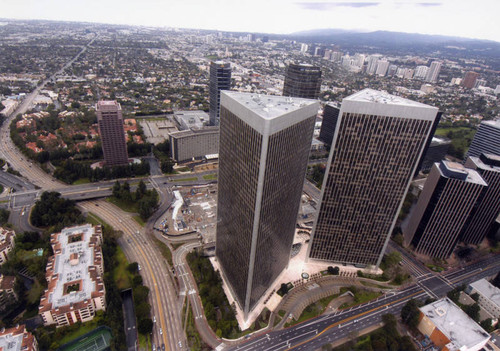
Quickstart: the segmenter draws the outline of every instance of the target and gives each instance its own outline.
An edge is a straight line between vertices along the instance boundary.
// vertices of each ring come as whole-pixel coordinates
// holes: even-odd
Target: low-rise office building
[[[38,346],[37,342],[35,338],[31,333],[26,330],[25,325],[18,325],[15,327],[6,329],[4,328],[0,329],[0,350],[5,351],[18,351],[16,350],[25,351],[38,351]]]
[[[472,294],[477,293],[479,296],[478,304],[496,318],[500,318],[500,289],[496,287],[489,282],[485,279],[481,279],[470,284],[467,289],[467,293]]]
[[[418,329],[423,334],[429,337],[432,342],[443,351],[479,351],[484,347],[490,338],[490,335],[448,298],[444,298],[420,308],[420,312]]]
[[[59,233],[53,233],[50,237],[54,255],[49,258],[47,265],[46,278],[49,285],[40,301],[39,312],[45,325],[55,324],[59,326],[71,325],[79,321],[85,322],[93,319],[97,310],[105,310],[105,288],[103,280],[104,266],[101,248],[102,240],[102,231],[101,226],[92,227],[89,223],[81,226],[65,228]]]
[[[8,257],[8,253],[14,248],[15,240],[15,233],[12,229],[2,228],[0,226],[0,265],[7,261]]]
[[[201,129],[194,129],[175,132],[169,135],[172,158],[178,162],[181,162],[193,159],[193,158],[198,159],[210,154],[218,154],[219,150],[219,127],[215,126],[211,126],[209,127],[205,127]]]

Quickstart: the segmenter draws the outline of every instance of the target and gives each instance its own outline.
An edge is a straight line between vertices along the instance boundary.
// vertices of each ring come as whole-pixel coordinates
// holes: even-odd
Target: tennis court
[[[105,327],[100,327],[60,347],[57,351],[101,351],[106,350],[110,346],[111,334],[109,328]]]

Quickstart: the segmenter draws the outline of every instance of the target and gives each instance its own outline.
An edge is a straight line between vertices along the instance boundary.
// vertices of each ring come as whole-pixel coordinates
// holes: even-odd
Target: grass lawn
[[[172,254],[170,250],[167,245],[160,240],[156,238],[153,237],[153,239],[160,250],[164,258],[166,259],[170,266],[173,266]]]
[[[72,185],[77,185],[86,184],[90,183],[90,180],[87,178],[81,178],[77,180],[72,183]]]
[[[216,180],[217,178],[217,174],[209,174],[207,175],[203,175],[203,179],[206,180]]]
[[[137,223],[143,227],[145,226],[145,223],[140,216],[141,215],[136,215],[134,216],[133,217],[133,218]]]
[[[189,178],[174,179],[171,181],[176,182],[182,182],[195,181],[199,179],[196,177],[191,177]]]
[[[90,212],[87,214],[86,221],[93,225],[99,225],[99,224],[104,226],[108,224],[98,216],[92,212]]]
[[[128,264],[129,264],[121,248],[122,247],[117,247],[116,255],[115,256],[117,264],[113,271],[113,276],[118,288],[121,290],[126,289],[131,287],[131,283],[133,276],[127,269]]]
[[[311,304],[305,308],[299,318],[296,321],[295,319],[291,322],[285,323],[285,327],[294,325],[305,321],[311,318],[317,317],[322,314],[330,302],[335,298],[339,296],[339,294],[333,294],[335,295],[328,296],[317,301]]]
[[[138,333],[138,337],[139,341],[140,349],[146,350],[150,350],[152,346],[151,345],[150,339],[149,335],[145,335]]]
[[[97,328],[97,322],[95,319],[88,322],[84,323],[76,330],[75,331],[64,336],[59,342],[60,345],[63,345]]]
[[[117,199],[113,197],[109,197],[105,200],[115,205],[124,211],[132,213],[137,213],[137,204],[136,202],[128,201],[124,201],[120,199]]]
[[[365,303],[377,298],[382,295],[380,292],[376,292],[367,290],[363,290],[355,289],[357,290],[354,295],[354,300],[353,302],[349,304],[345,303],[338,308],[340,309],[344,309],[352,307],[360,304]],[[347,288],[341,288],[340,293],[342,294],[348,290],[351,290]]]
[[[451,131],[455,132],[462,131],[475,132],[475,129],[466,127],[454,127],[450,128],[437,128],[435,132],[435,135],[438,136],[442,136],[446,137],[447,134]]]

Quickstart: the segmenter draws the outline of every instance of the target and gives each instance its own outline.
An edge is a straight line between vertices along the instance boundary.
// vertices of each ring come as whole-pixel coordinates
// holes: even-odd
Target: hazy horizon
[[[74,0],[69,2],[61,0],[0,0],[3,18],[17,20],[44,20],[93,23],[226,31],[235,32],[251,32],[275,34],[290,34],[303,31],[322,29],[335,29],[366,32],[385,31],[451,36],[475,39],[485,39],[500,42],[500,24],[495,17],[500,11],[500,0],[480,0],[473,2],[462,0],[430,0],[426,1],[396,0],[334,1],[300,1],[278,0],[273,1],[255,0],[251,2],[222,0],[177,0],[165,2],[160,0],[145,0],[140,3],[133,1],[105,0]]]

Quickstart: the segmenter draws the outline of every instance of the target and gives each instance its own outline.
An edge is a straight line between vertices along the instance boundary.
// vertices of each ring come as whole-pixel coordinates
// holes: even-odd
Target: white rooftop
[[[423,314],[429,318],[432,322],[451,342],[447,346],[449,350],[460,350],[464,345],[469,349],[486,341],[490,338],[489,334],[448,298],[444,298],[420,308]]]
[[[456,178],[460,179],[460,176],[456,177],[453,175],[460,175],[466,177],[464,181],[472,183],[481,184],[479,185],[487,186],[487,184],[481,176],[476,170],[470,169],[465,167],[461,164],[456,162],[446,161],[442,160],[441,164],[445,168],[438,167],[442,175],[451,178]],[[447,169],[450,173],[444,173],[442,169]]]
[[[496,120],[492,120],[484,121],[481,123],[486,124],[492,126],[496,128],[500,128],[500,119]]]
[[[16,335],[12,335],[12,332],[8,334],[0,335],[0,350],[5,351],[20,351],[22,346],[23,338],[23,333],[18,334]]]
[[[411,100],[404,98],[398,96],[392,95],[385,91],[380,91],[367,88],[362,90],[347,97],[342,100],[346,101],[350,101],[373,102],[382,104],[395,105],[409,106],[426,107],[431,107],[431,106]]]
[[[91,298],[91,294],[95,289],[95,282],[91,280],[88,270],[90,266],[94,265],[94,249],[89,246],[90,239],[94,232],[94,227],[89,224],[77,227],[65,228],[59,234],[57,239],[61,246],[61,253],[56,255],[54,266],[54,274],[58,274],[57,284],[52,294],[49,295],[49,302],[51,302],[53,308],[64,306]],[[67,283],[81,281],[80,286],[80,291],[71,292],[67,295],[64,290],[64,285]],[[70,243],[71,237],[75,237],[81,234],[81,240]],[[72,254],[79,255],[75,260],[71,258]]]
[[[230,96],[231,98],[260,116],[261,118],[268,119],[272,119],[280,116],[300,109],[306,106],[317,104],[316,100],[269,95],[265,95],[250,93],[246,93],[227,91],[221,91],[221,93]]]
[[[496,287],[489,282],[485,279],[484,278],[470,284],[470,286],[479,292],[485,297],[495,304],[495,305],[500,306],[500,289]]]

